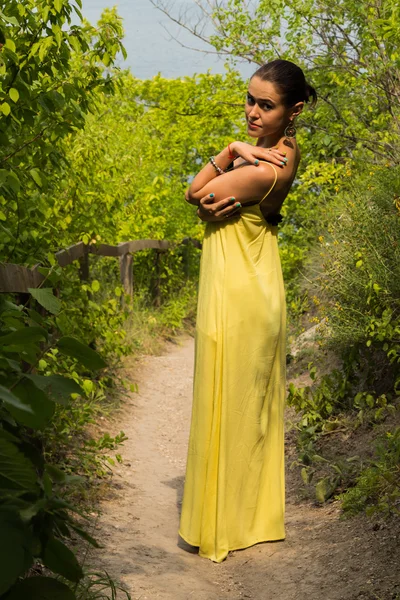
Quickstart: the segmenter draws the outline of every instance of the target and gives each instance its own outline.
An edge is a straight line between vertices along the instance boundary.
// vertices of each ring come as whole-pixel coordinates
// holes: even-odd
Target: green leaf
[[[19,23],[16,17],[13,17],[5,15],[4,13],[0,11],[0,15],[2,19],[3,19],[7,22],[18,27],[19,25]]]
[[[19,93],[17,89],[15,88],[10,88],[9,93],[9,95],[11,99],[15,103],[17,103],[19,99]]]
[[[57,12],[61,12],[63,4],[63,0],[54,0],[54,6]]]
[[[70,484],[82,484],[85,482],[85,478],[83,476],[73,475],[69,475],[67,474],[59,468],[54,465],[46,464],[45,466],[45,470],[48,475],[54,483],[65,484],[69,485]]]
[[[11,38],[7,38],[5,44],[5,48],[9,49],[10,50],[15,53],[16,51],[16,47],[15,43]]]
[[[21,185],[20,181],[17,175],[12,171],[8,171],[7,176],[7,183],[16,193],[19,192]]]
[[[77,582],[83,577],[83,573],[75,555],[66,545],[59,540],[52,537],[46,544],[43,556],[43,561],[46,566],[56,573],[61,575],[70,581]]]
[[[5,511],[0,513],[0,527],[1,533],[0,556],[0,595],[4,594],[15,582],[19,576],[24,574],[32,564],[33,558],[30,549],[30,537],[29,532],[17,514],[10,511]]]
[[[329,494],[330,490],[329,481],[326,477],[317,482],[315,489],[316,497],[316,498],[319,502],[324,503]]]
[[[32,178],[39,187],[43,187],[41,186],[43,185],[41,177],[38,170],[36,169],[32,169],[29,171]]]
[[[7,407],[12,406],[17,409],[31,413],[33,412],[31,407],[26,405],[16,396],[9,390],[0,384],[0,398],[4,403]]]
[[[28,290],[38,303],[42,305],[47,310],[53,314],[58,314],[61,309],[61,303],[59,299],[54,296],[52,288],[28,288]]]
[[[307,484],[309,483],[308,471],[307,470],[304,466],[301,470],[301,476],[304,483]]]
[[[56,402],[63,405],[68,405],[69,403],[71,394],[75,393],[83,395],[83,389],[71,378],[56,374],[45,376],[37,374],[28,374],[24,376],[32,380],[37,387],[45,392]]]
[[[102,548],[102,546],[91,536],[84,530],[78,526],[73,522],[69,522],[69,526],[85,540],[87,541],[93,546],[97,548]]]
[[[10,114],[11,110],[10,106],[7,102],[3,102],[0,106],[0,109],[2,113],[6,116],[7,116]]]
[[[17,447],[17,446],[4,437],[0,433],[0,488],[4,494],[6,492],[25,491],[38,492],[37,477],[33,464]]]
[[[20,423],[34,429],[43,429],[49,422],[55,411],[55,405],[53,401],[28,378],[24,377],[14,389],[14,392],[25,406],[31,407],[31,412],[27,412],[19,409],[13,406],[8,406],[8,409],[12,416]]]
[[[19,583],[11,592],[6,600],[76,600],[76,596],[66,585],[55,579],[47,577],[30,577]]]
[[[17,345],[25,345],[29,343],[39,342],[44,340],[47,341],[48,335],[46,330],[40,327],[33,326],[35,327],[24,327],[11,333],[5,335],[0,337],[0,346]]]
[[[90,369],[100,369],[105,367],[108,365],[99,354],[72,336],[64,336],[58,340],[57,345],[61,352],[76,359]]]

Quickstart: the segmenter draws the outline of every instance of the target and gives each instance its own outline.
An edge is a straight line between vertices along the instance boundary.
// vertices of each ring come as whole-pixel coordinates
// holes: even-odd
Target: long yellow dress
[[[277,227],[267,223],[259,205],[272,190],[276,182],[276,170],[275,182],[259,204],[243,206],[239,221],[207,223],[202,252],[195,343],[195,362],[192,415],[179,534],[188,543],[199,548],[199,555],[218,563],[225,559],[229,551],[248,547],[262,541],[285,539],[284,518],[285,491],[284,472],[284,417],[286,362],[285,342],[286,316],[285,294],[277,240]]]

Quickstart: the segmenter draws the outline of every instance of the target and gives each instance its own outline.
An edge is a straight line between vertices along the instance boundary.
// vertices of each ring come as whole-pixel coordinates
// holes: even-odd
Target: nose
[[[256,119],[259,117],[259,109],[257,103],[255,103],[251,108],[248,114],[249,117],[255,120]]]

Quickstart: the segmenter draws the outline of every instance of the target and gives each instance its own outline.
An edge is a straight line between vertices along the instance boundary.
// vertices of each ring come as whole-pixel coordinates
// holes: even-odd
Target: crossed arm
[[[205,165],[193,180],[185,196],[188,202],[199,207],[198,215],[202,218],[202,205],[206,203],[219,209],[228,205],[229,212],[233,212],[235,207],[262,199],[272,185],[275,178],[274,171],[268,163],[259,161],[257,157],[277,165],[283,169],[286,164],[284,154],[276,149],[269,151],[265,149],[240,142],[232,142],[230,151],[235,151],[236,155],[245,160],[233,170],[219,176],[213,165],[209,163]],[[223,170],[229,165],[232,159],[229,151],[227,147],[214,158],[216,162]],[[236,203],[234,208],[230,203],[232,199]],[[221,206],[222,200],[226,203]]]

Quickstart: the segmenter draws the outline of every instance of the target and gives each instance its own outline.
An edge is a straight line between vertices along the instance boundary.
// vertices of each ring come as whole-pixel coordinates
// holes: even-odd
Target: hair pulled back
[[[317,93],[314,87],[309,84],[306,80],[302,69],[293,62],[282,59],[277,59],[263,65],[254,73],[252,77],[258,77],[264,81],[268,81],[276,85],[283,97],[283,102],[286,107],[290,108],[298,102],[304,101],[308,103],[311,97],[312,99],[311,107],[315,106],[317,99]]]

